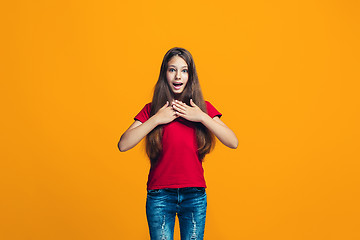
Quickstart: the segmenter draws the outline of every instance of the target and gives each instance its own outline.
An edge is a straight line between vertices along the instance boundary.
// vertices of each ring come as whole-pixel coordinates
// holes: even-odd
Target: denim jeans
[[[178,215],[179,221],[181,240],[202,240],[204,233],[207,204],[207,197],[205,188],[199,187],[188,187],[186,188],[170,188],[151,190],[147,190],[146,212],[150,235],[151,240],[173,240],[176,213]]]

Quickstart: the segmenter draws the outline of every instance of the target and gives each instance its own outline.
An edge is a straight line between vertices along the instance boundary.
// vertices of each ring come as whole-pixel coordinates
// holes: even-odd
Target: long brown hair
[[[207,114],[206,104],[203,97],[193,58],[189,51],[183,48],[176,47],[169,50],[165,55],[162,62],[159,77],[154,89],[153,100],[152,98],[150,117],[157,113],[160,108],[165,105],[167,101],[171,102],[174,98],[174,95],[167,81],[166,74],[168,67],[168,63],[172,57],[177,56],[181,57],[188,65],[188,73],[189,77],[186,85],[178,100],[190,105],[190,99],[203,111]],[[162,126],[159,125],[152,130],[146,137],[146,152],[150,160],[152,165],[156,164],[162,150]],[[203,161],[205,155],[211,151],[215,144],[214,135],[202,124],[196,122],[196,136],[198,148],[198,155],[200,160]]]

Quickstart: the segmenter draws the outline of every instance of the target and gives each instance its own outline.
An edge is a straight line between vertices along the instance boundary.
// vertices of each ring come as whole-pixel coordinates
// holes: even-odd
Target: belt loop
[[[177,188],[178,198],[178,204],[180,204],[180,188]]]

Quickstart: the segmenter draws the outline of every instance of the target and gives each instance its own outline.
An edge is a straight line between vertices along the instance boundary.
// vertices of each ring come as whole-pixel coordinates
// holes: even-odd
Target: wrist
[[[201,117],[200,121],[203,125],[208,119],[209,118],[211,117],[207,114],[203,112],[202,116]]]
[[[154,125],[154,127],[158,126],[160,124],[159,119],[156,113],[155,115],[154,115],[149,119],[152,119],[152,121]]]

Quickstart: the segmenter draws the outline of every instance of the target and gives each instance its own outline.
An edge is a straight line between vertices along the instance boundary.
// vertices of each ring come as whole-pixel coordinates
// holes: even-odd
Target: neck
[[[175,100],[179,100],[181,96],[181,94],[173,94],[173,99]]]

